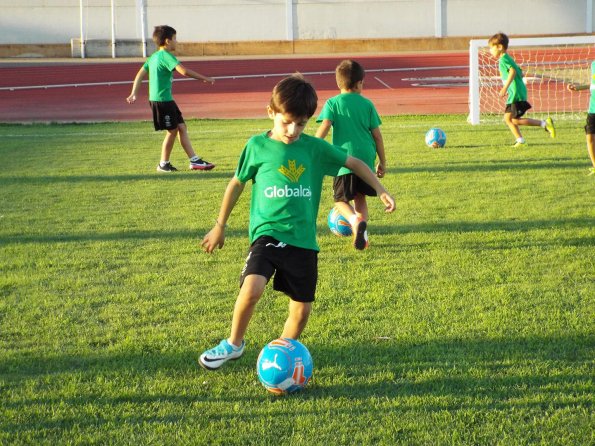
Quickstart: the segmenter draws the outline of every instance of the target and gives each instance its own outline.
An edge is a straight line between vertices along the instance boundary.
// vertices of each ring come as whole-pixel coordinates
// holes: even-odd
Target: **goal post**
[[[545,114],[560,119],[575,118],[587,109],[583,94],[573,93],[566,88],[569,83],[586,84],[590,83],[590,70],[591,62],[595,61],[595,36],[556,36],[558,37],[510,38],[508,51],[522,70],[528,93],[528,101],[532,104],[534,113]],[[498,62],[489,54],[488,39],[472,39],[469,45],[469,122],[474,125],[503,114],[505,102],[505,98],[500,98],[498,94],[503,85],[498,68]]]

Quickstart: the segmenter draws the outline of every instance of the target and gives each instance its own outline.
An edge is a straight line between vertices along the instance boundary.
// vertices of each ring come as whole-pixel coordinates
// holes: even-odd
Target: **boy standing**
[[[240,277],[240,291],[235,304],[229,337],[199,357],[199,364],[209,370],[217,369],[230,359],[237,359],[244,353],[244,336],[256,304],[262,295],[269,279],[274,275],[273,288],[290,296],[289,314],[280,337],[297,339],[305,328],[314,300],[317,278],[317,256],[319,249],[316,239],[316,223],[324,175],[336,175],[342,166],[350,168],[373,187],[384,204],[387,212],[394,212],[395,202],[372,172],[364,163],[325,141],[302,133],[309,119],[316,112],[317,96],[313,86],[298,74],[281,80],[275,87],[267,111],[273,122],[272,129],[249,139],[242,153],[234,176],[227,186],[215,225],[201,242],[207,254],[224,245],[226,223],[247,181],[252,181],[249,233],[251,247]]]
[[[591,67],[591,79],[590,84],[583,85],[569,84],[567,88],[571,91],[576,91],[590,89],[590,99],[589,106],[585,128],[587,147],[588,153],[593,167],[590,168],[589,175],[595,175],[595,62],[592,62]]]
[[[380,179],[385,175],[386,163],[383,139],[380,129],[381,120],[372,102],[361,95],[365,74],[363,67],[353,60],[344,60],[336,68],[336,81],[341,93],[327,100],[317,120],[321,124],[316,133],[317,137],[325,139],[331,127],[333,128],[332,144],[345,148],[349,155],[361,159],[372,169],[377,156],[376,174]],[[335,206],[338,212],[350,222],[354,235],[353,244],[356,249],[363,250],[368,246],[367,228],[368,212],[366,196],[376,196],[374,188],[347,168],[342,168],[333,183]],[[353,206],[349,203],[353,200]]]
[[[497,33],[489,39],[488,43],[490,52],[493,57],[499,60],[499,70],[504,85],[499,94],[500,98],[508,95],[504,117],[505,122],[515,137],[516,141],[513,147],[523,147],[526,143],[520,131],[519,126],[523,125],[528,126],[541,126],[555,139],[556,133],[553,121],[549,116],[546,120],[540,120],[525,118],[521,118],[531,106],[527,99],[527,90],[523,80],[523,75],[522,71],[511,56],[507,52],[509,41],[508,36],[502,33]]]
[[[177,42],[176,37],[176,30],[168,25],[154,27],[153,40],[159,49],[146,61],[135,77],[131,93],[127,100],[130,105],[136,101],[139,88],[144,78],[149,74],[149,98],[152,111],[155,131],[166,130],[166,134],[162,144],[161,159],[156,171],[168,173],[178,171],[170,162],[170,157],[176,138],[178,138],[190,161],[189,168],[195,170],[209,170],[214,168],[215,166],[197,156],[190,141],[187,128],[181,112],[173,99],[172,92],[173,69],[184,76],[189,77],[213,84],[214,79],[202,75],[183,66],[172,53],[175,51]]]

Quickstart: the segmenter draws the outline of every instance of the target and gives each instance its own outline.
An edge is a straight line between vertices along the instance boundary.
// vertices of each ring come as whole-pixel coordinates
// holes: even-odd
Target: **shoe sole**
[[[207,167],[199,166],[192,166],[192,165],[188,168],[191,170],[202,170],[206,171],[211,170],[215,167],[215,165],[205,166]]]
[[[367,223],[364,221],[362,221],[358,223],[356,232],[354,240],[354,245],[355,249],[360,250],[364,250],[366,247],[365,232],[367,228]]]

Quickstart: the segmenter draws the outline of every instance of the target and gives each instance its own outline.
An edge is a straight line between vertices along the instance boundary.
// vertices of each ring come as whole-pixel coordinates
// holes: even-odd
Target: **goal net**
[[[566,37],[531,38],[516,38],[510,39],[508,51],[522,70],[528,94],[528,101],[532,106],[531,112],[537,118],[541,116],[549,116],[555,119],[578,119],[585,116],[588,105],[589,89],[582,92],[572,92],[567,90],[568,83],[583,84],[590,84],[590,65],[595,59],[595,36],[568,36]],[[503,86],[498,67],[498,61],[489,54],[488,40],[470,40],[469,57],[469,122],[474,125],[487,121],[501,120],[505,109],[506,97],[499,97],[499,92]]]

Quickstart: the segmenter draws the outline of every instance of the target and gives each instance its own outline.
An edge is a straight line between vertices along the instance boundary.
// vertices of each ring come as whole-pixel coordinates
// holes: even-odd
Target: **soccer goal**
[[[508,52],[523,71],[524,79],[528,92],[528,100],[532,105],[531,113],[536,117],[548,115],[555,119],[578,119],[585,116],[588,105],[588,89],[583,93],[567,91],[567,83],[590,84],[590,64],[595,60],[595,36],[560,36],[537,38],[512,38],[509,43]],[[474,125],[488,121],[501,120],[504,112],[506,98],[500,98],[498,94],[503,85],[498,68],[498,62],[489,54],[488,39],[470,40],[469,55],[469,122]]]

